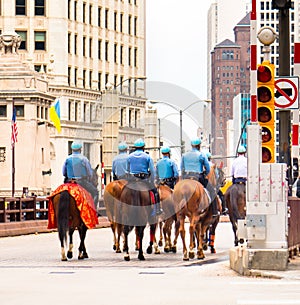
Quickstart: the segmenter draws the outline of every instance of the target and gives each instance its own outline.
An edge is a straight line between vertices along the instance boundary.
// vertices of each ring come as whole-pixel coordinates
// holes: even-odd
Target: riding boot
[[[225,202],[223,193],[219,190],[218,195],[221,201],[222,209],[222,215],[227,215],[228,211],[227,207],[226,206],[226,202]]]
[[[157,190],[156,189],[154,190],[153,191],[155,199],[155,204],[153,206],[153,210],[151,214],[151,216],[158,216],[162,214],[163,212],[162,208],[161,208],[159,195]]]
[[[219,215],[217,199],[216,197],[217,195],[214,188],[213,187],[210,183],[207,183],[206,188],[207,189],[209,193],[211,198],[211,202],[212,208],[213,217],[215,217]]]

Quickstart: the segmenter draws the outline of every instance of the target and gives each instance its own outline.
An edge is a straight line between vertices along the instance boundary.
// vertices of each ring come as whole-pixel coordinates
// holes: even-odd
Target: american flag
[[[16,118],[16,110],[14,107],[13,112],[11,126],[12,130],[11,139],[12,148],[14,146],[15,142],[17,142],[18,131],[17,127]]]

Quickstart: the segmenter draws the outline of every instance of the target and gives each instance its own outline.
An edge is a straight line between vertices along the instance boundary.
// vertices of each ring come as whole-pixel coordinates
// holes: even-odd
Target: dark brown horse
[[[78,259],[88,258],[88,256],[85,245],[85,240],[86,234],[88,227],[93,228],[98,222],[96,212],[93,207],[87,208],[81,202],[81,208],[87,210],[85,215],[89,214],[89,220],[86,224],[83,219],[83,215],[78,206],[73,196],[71,196],[68,190],[64,190],[58,193],[51,197],[49,204],[51,202],[53,210],[52,210],[54,215],[49,216],[49,222],[56,222],[60,242],[61,246],[61,260],[66,262],[68,257],[70,260],[73,256],[73,234],[76,228],[78,229],[80,240]],[[69,235],[69,246],[66,257],[65,250],[65,246],[67,246],[67,232]],[[90,198],[91,204],[93,204],[91,196]],[[53,220],[50,221],[51,216]]]
[[[151,213],[153,208],[152,205],[154,201],[154,197],[149,190],[149,184],[144,180],[137,179],[129,182],[124,186],[120,196],[120,206],[121,224],[123,225],[124,245],[124,260],[128,261],[130,260],[128,238],[129,233],[135,228],[137,240],[138,260],[145,260],[143,249],[143,244],[144,230],[147,224],[150,223],[150,244],[147,249],[147,253],[151,253],[153,244],[154,243],[156,224],[156,217],[151,217]]]
[[[238,242],[237,232],[238,220],[241,219],[245,219],[246,215],[246,187],[244,183],[240,183],[236,184],[232,184],[227,190],[224,195],[224,199],[226,203],[228,210],[228,212],[234,235],[234,245],[237,246],[239,241]]]

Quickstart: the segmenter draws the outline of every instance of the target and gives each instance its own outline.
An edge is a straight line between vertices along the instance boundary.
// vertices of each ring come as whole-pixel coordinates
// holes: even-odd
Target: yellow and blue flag
[[[52,107],[51,105],[50,112],[50,120],[52,121],[58,132],[59,134],[61,131],[60,114],[60,102],[58,99]]]

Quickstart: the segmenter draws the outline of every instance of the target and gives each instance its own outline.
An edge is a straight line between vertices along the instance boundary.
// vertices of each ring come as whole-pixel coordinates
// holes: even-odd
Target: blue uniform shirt
[[[112,173],[118,178],[124,176],[127,172],[127,159],[128,155],[126,151],[125,151],[123,152],[122,152],[113,159],[112,166]]]
[[[159,178],[160,179],[173,178],[171,177],[177,178],[178,176],[178,171],[176,163],[171,159],[167,156],[163,156],[157,163],[156,167],[156,171],[157,175]]]
[[[74,178],[79,179],[85,177],[91,178],[93,175],[93,171],[90,164],[89,160],[79,152],[73,152],[72,154],[68,156],[64,163],[63,168],[63,175],[69,179]]]
[[[128,172],[131,174],[137,174],[142,173],[147,174],[151,173],[151,180],[154,181],[155,177],[155,173],[154,164],[152,159],[149,154],[145,153],[144,151],[140,149],[136,149],[135,151],[129,154],[127,160]]]
[[[206,156],[204,153],[195,148],[192,149],[192,150],[186,153],[182,156],[181,164],[181,168],[182,172],[186,172],[203,173],[205,166],[206,172],[206,174],[208,174],[210,170],[210,165]]]

